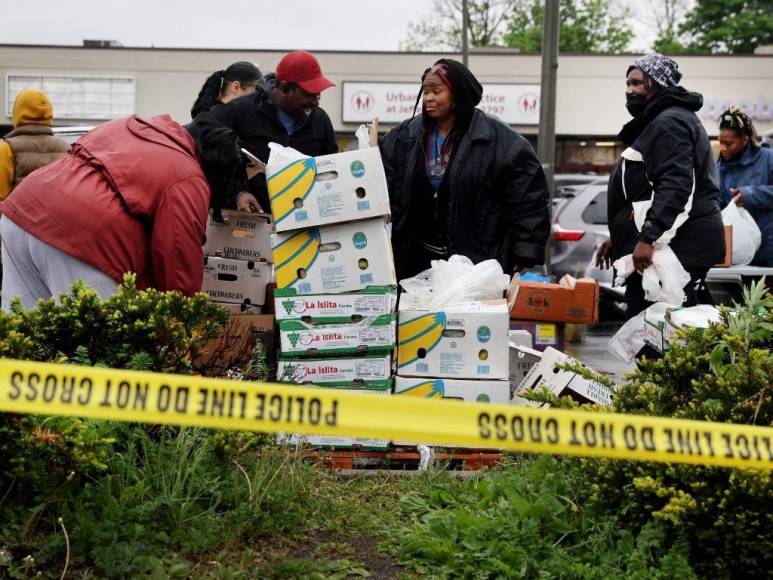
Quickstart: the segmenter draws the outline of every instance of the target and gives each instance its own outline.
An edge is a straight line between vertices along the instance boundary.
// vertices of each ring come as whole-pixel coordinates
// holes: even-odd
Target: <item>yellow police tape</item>
[[[509,449],[520,451],[720,466],[773,469],[773,428],[619,414],[487,404],[474,404],[396,396],[375,397],[354,392],[283,384],[250,382],[0,359],[0,411],[83,417],[97,419],[270,432],[285,432],[411,441],[462,447]]]

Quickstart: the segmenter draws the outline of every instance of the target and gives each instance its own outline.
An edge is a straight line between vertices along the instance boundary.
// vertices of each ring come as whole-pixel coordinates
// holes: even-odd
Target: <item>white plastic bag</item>
[[[269,168],[273,166],[277,166],[282,167],[292,162],[300,159],[304,159],[310,157],[292,148],[274,142],[270,142],[268,146],[270,151],[268,160],[266,164]]]
[[[645,311],[642,312],[627,321],[610,340],[608,344],[608,351],[627,363],[630,363],[645,344],[643,324]]]
[[[355,132],[355,136],[358,142],[358,149],[364,149],[370,147],[370,131],[369,126],[365,124],[361,124]]]
[[[755,220],[747,210],[738,206],[732,200],[722,212],[722,218],[724,225],[733,225],[732,248],[732,264],[741,266],[750,264],[760,246],[762,237],[760,229]]]
[[[448,260],[432,260],[431,268],[414,277],[399,281],[405,293],[401,296],[401,304],[411,309],[431,309],[443,307],[450,304],[501,298],[509,285],[510,279],[503,271],[500,264],[495,260],[487,260],[474,265],[468,257],[453,254]]]
[[[671,323],[678,328],[684,327],[699,328],[708,328],[711,323],[717,323],[721,322],[721,313],[716,307],[703,304],[671,311],[670,316]]]
[[[653,254],[652,265],[643,271],[642,278],[642,284],[645,294],[645,299],[652,302],[663,302],[673,305],[680,306],[685,300],[684,288],[690,281],[690,276],[669,246],[665,246],[660,248],[656,248]],[[634,272],[633,259],[631,253],[617,260],[613,265],[618,275],[615,279],[615,285],[624,285],[624,279]]]

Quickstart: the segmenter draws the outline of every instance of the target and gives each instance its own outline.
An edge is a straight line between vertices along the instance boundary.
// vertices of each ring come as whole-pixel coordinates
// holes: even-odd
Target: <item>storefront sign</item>
[[[377,116],[382,123],[398,123],[412,116],[420,87],[418,83],[343,82],[342,121],[353,123],[368,122]],[[514,84],[484,84],[484,92],[479,108],[509,124],[518,125],[537,125],[539,118],[540,85]]]
[[[707,95],[702,109],[699,114],[705,119],[710,119],[718,122],[719,116],[732,105],[736,106],[742,111],[749,115],[753,121],[759,122],[768,121],[773,121],[773,93],[766,96],[760,95],[753,97],[742,97],[714,99]]]

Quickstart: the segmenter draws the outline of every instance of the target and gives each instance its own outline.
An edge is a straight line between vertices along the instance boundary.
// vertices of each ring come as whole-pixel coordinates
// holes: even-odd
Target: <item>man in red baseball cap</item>
[[[314,55],[306,51],[299,50],[291,52],[284,56],[280,61],[276,69],[276,76],[278,80],[297,84],[306,92],[317,95],[326,89],[335,85],[323,75],[318,61]]]
[[[285,55],[279,62],[273,80],[269,74],[265,77],[271,83],[268,91],[260,90],[211,109],[207,115],[237,132],[242,145],[254,155],[265,162],[269,153],[268,143],[274,142],[289,146],[309,156],[319,156],[338,152],[334,129],[326,112],[319,107],[320,92],[335,85],[323,75],[317,57],[306,51],[294,51]],[[245,188],[231,204],[238,209],[245,211],[267,211],[269,206],[265,175],[259,173],[245,184]]]

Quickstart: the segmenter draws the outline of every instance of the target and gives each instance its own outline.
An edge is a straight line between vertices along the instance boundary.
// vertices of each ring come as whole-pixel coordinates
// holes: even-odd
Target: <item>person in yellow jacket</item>
[[[12,190],[30,173],[43,166],[66,156],[69,147],[63,139],[55,137],[51,128],[53,121],[53,109],[49,98],[42,92],[35,90],[23,90],[15,98],[12,117],[14,129],[5,135],[0,142],[0,200],[5,199]]]

